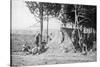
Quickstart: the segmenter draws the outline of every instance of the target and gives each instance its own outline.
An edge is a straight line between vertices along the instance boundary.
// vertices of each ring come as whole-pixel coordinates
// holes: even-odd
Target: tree
[[[41,37],[39,42],[41,43],[42,41],[43,29],[43,3],[41,2],[36,2],[30,1],[26,1],[24,2],[28,5],[27,6],[32,14],[37,18],[39,18],[40,26]]]
[[[44,16],[47,16],[47,43],[48,41],[48,36],[49,38],[48,33],[48,29],[49,19],[49,15],[54,16],[52,17],[57,17],[59,14],[61,7],[61,5],[57,3],[43,3],[43,6]]]
[[[51,15],[57,17],[59,13],[60,9],[60,4],[56,3],[51,3],[37,2],[30,1],[26,1],[24,2],[28,5],[27,6],[32,14],[37,18],[41,19],[39,20],[41,28],[41,42],[42,40],[42,36],[43,32],[42,34],[43,28],[43,17],[47,15],[47,38],[48,36],[48,16]]]
[[[60,21],[62,21],[62,22],[66,28],[66,23],[70,22],[74,22],[74,16],[75,16],[73,11],[72,13],[72,11],[74,7],[72,4],[61,4],[61,9],[59,17]]]
[[[74,38],[77,38],[74,40],[78,42],[76,43],[80,45],[77,46],[80,46],[81,50],[82,49],[81,45],[82,47],[81,40],[82,36],[82,32],[81,28],[87,27],[91,27],[96,29],[96,23],[95,25],[96,19],[96,10],[95,6],[81,5],[67,4],[62,4],[61,17],[60,18],[66,28],[66,23],[70,21],[74,23],[75,24],[75,28],[74,28],[72,36],[78,36]]]
[[[79,46],[81,47],[82,50],[83,48],[82,52],[83,50],[84,52],[83,46],[82,48],[83,45],[81,41],[82,39],[82,33],[84,33],[80,27],[81,26],[83,27],[81,28],[86,27],[90,27],[94,28],[96,26],[93,26],[95,23],[96,22],[92,20],[94,19],[95,21],[95,18],[96,17],[92,16],[97,14],[93,14],[96,12],[92,10],[96,7],[85,5],[74,5],[75,9],[74,11],[75,13],[75,23],[76,29],[78,32],[78,37],[79,41],[78,39]],[[86,44],[86,46],[87,46],[87,45]],[[87,50],[86,49],[86,51],[87,51]]]

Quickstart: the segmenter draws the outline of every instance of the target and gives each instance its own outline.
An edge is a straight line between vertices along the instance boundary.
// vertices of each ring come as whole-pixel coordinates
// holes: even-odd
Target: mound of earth
[[[60,30],[55,30],[55,32],[53,33],[55,33],[53,38],[52,41],[51,41],[47,44],[47,48],[48,46],[49,48],[46,53],[51,54],[55,54],[56,55],[60,53],[64,54],[66,50],[73,51],[73,46],[71,41],[70,38],[67,33],[64,33],[65,37],[64,36],[64,40],[61,44],[62,37],[62,34]]]

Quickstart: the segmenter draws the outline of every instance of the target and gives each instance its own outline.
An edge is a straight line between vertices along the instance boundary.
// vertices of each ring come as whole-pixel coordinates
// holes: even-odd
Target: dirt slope
[[[72,50],[73,46],[72,47],[72,43],[67,33],[63,33],[65,34],[65,38],[63,42],[64,43],[61,43],[62,37],[62,33],[58,30],[56,30],[55,33],[55,35],[51,42],[50,41],[47,45],[49,48],[47,52],[49,54],[53,54],[57,55],[57,53],[60,54],[58,53],[65,54],[64,49],[67,49],[65,48]]]

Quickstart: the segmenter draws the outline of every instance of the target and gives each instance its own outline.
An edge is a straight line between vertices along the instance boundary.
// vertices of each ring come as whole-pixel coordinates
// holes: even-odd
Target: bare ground
[[[65,50],[62,48],[67,47],[71,47],[71,43],[72,44],[70,39],[67,33],[66,35],[66,39],[64,40],[67,40],[62,43],[64,44],[60,44],[58,43],[62,40],[60,40],[62,36],[61,35],[59,32],[59,31],[55,33],[57,34],[49,44],[47,44],[47,48],[48,46],[49,48],[46,52],[39,55],[31,55],[33,54],[26,55],[25,53],[21,52],[12,52],[12,58],[11,62],[12,60],[12,65],[13,67],[26,66],[38,65],[51,64],[59,64],[70,63],[85,62],[92,62],[96,61],[96,56],[97,58],[96,54],[97,56],[96,52],[90,52],[86,55],[82,55],[81,53],[76,53],[70,52],[66,53],[62,50]]]
[[[20,53],[16,55],[12,55],[12,63],[13,61],[12,66],[16,66],[14,67],[19,66],[28,66],[37,65],[52,64],[58,64],[69,63],[84,62],[92,62],[96,61],[96,53],[92,53],[84,56],[84,55],[79,54],[81,53],[73,53],[59,54],[61,53],[57,54],[50,54],[52,55],[48,54],[44,53],[44,54],[37,55],[33,55],[29,54],[31,55],[27,55]]]

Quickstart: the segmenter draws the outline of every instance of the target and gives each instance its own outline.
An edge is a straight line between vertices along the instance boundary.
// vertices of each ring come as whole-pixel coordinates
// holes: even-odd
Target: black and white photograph
[[[41,2],[37,1],[19,0],[11,0],[11,13],[10,32],[10,66],[14,67],[27,66],[42,65],[61,64],[75,63],[92,62],[96,62],[97,60],[97,6],[95,5],[77,4],[65,3]]]

